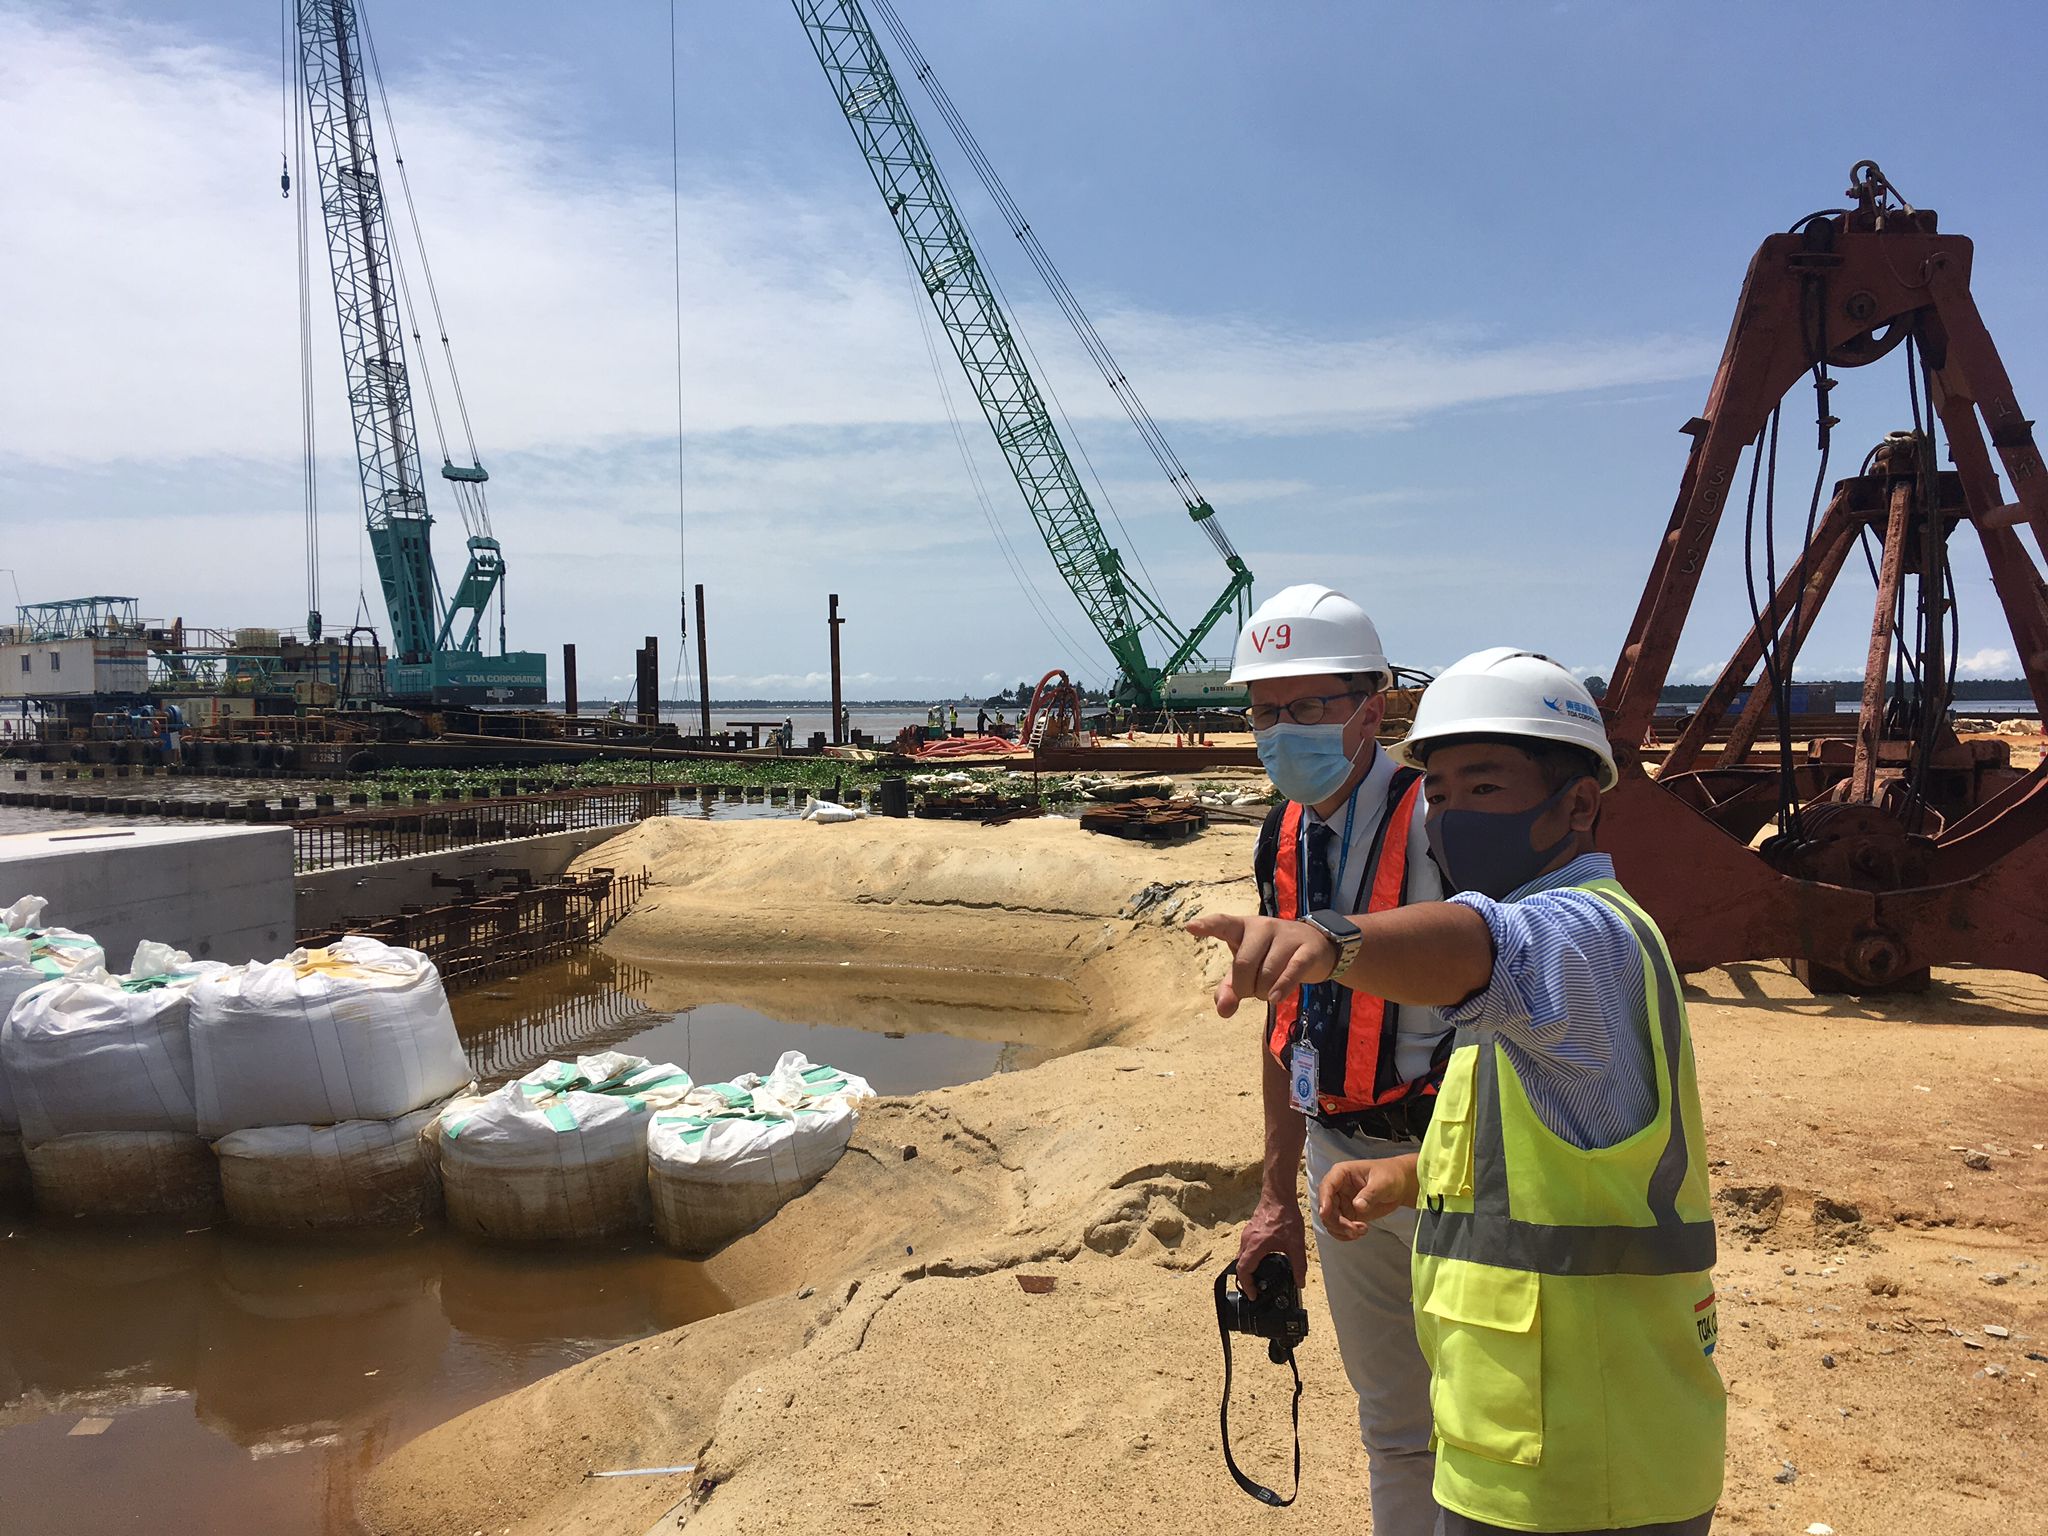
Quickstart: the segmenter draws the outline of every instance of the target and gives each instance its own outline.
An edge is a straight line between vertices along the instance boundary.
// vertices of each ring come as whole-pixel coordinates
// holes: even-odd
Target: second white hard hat
[[[1358,604],[1330,588],[1317,584],[1301,584],[1287,587],[1262,603],[1248,620],[1237,642],[1229,682],[1241,683],[1270,678],[1325,674],[1372,673],[1379,687],[1386,687],[1392,674],[1373,621]]]
[[[1522,738],[1578,747],[1598,761],[1597,777],[1602,792],[1616,785],[1618,774],[1601,713],[1585,686],[1560,664],[1540,654],[1511,647],[1494,647],[1465,657],[1439,673],[1423,693],[1412,728],[1405,739],[1390,750],[1398,761],[1421,768],[1431,744],[1458,737]]]

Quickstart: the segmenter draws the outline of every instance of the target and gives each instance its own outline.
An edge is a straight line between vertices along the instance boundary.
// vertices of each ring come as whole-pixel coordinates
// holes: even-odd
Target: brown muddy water
[[[500,1248],[466,1242],[437,1227],[400,1238],[334,1242],[269,1239],[220,1228],[195,1231],[113,1229],[0,1217],[0,1536],[68,1536],[133,1531],[158,1536],[360,1536],[352,1515],[356,1486],[373,1465],[412,1437],[473,1407],[602,1351],[721,1311],[728,1304],[699,1266],[642,1244],[600,1251]],[[616,1047],[684,1066],[701,1082],[769,1068],[786,1048],[864,1075],[885,1095],[914,1092],[1033,1064],[1058,1048],[1040,1042],[1080,1016],[1077,1002],[1056,988],[1003,985],[1000,1008],[978,980],[918,973],[758,979],[776,1016],[732,1000],[733,979],[650,972],[592,953],[457,995],[457,1020],[479,1077],[501,1081],[547,1058]]]

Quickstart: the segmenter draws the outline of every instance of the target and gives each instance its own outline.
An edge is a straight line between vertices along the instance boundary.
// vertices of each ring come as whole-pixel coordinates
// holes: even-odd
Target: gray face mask
[[[1574,778],[1536,806],[1521,812],[1505,813],[1468,810],[1440,810],[1426,819],[1426,834],[1431,857],[1441,871],[1450,892],[1471,891],[1499,900],[1532,880],[1571,844],[1574,834],[1569,827],[1560,839],[1542,850],[1531,846],[1536,823],[1557,806],[1576,783]]]

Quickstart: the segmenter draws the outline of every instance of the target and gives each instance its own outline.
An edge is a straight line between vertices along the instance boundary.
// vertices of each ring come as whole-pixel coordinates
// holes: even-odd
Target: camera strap
[[[1214,1293],[1224,1366],[1220,1419],[1223,1452],[1227,1468],[1237,1485],[1245,1492],[1268,1506],[1282,1508],[1292,1505],[1298,1495],[1301,1460],[1299,1428],[1299,1406],[1303,1391],[1302,1379],[1292,1349],[1273,1355],[1276,1363],[1283,1357],[1293,1376],[1293,1388],[1290,1413],[1293,1436],[1293,1489],[1284,1498],[1268,1487],[1253,1480],[1240,1469],[1232,1454],[1228,1424],[1232,1369],[1231,1331],[1227,1323],[1227,1286],[1235,1270],[1234,1260],[1218,1274],[1214,1283]]]

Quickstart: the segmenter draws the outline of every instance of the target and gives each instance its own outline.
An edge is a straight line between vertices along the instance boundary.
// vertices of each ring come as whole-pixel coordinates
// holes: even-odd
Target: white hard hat
[[[1300,584],[1283,589],[1260,605],[1250,617],[1237,642],[1229,681],[1234,684],[1269,678],[1325,674],[1373,673],[1380,688],[1390,682],[1391,670],[1373,622],[1361,607],[1338,592],[1319,584]]]
[[[1461,737],[1524,738],[1577,747],[1598,759],[1600,790],[1611,789],[1619,778],[1601,713],[1587,689],[1560,664],[1537,653],[1510,647],[1495,647],[1467,656],[1440,673],[1424,691],[1407,738],[1390,750],[1399,762],[1421,768],[1430,744]]]

